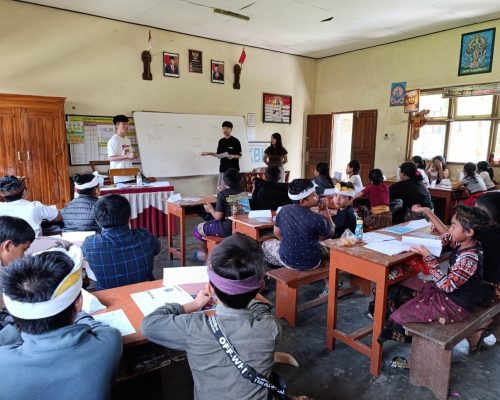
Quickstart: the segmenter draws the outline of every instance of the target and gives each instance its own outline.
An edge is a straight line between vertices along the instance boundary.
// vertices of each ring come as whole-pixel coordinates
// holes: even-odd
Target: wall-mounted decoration
[[[404,98],[404,111],[405,113],[416,112],[419,110],[419,103],[420,91],[419,89],[416,89],[412,90],[406,90]]]
[[[152,58],[151,54],[152,46],[152,39],[151,30],[149,30],[148,37],[148,50],[144,50],[141,54],[141,59],[143,63],[143,68],[142,79],[145,80],[151,80],[153,79],[151,71],[151,67],[150,65]]]
[[[406,82],[396,82],[391,84],[390,106],[400,106],[404,105],[404,99],[406,88]]]
[[[222,61],[211,60],[211,82],[215,83],[219,83],[223,84],[224,82],[224,62]]]
[[[236,63],[233,68],[234,75],[234,79],[233,88],[237,90],[240,89],[240,77],[242,69],[243,64],[246,58],[246,55],[245,48],[243,48],[237,65]]]
[[[493,54],[496,28],[488,29],[462,34],[458,74],[459,76],[484,73],[489,73],[492,69]]]
[[[458,86],[443,88],[443,98],[473,96],[496,95],[500,94],[500,82],[491,82],[493,83],[478,84],[466,85],[462,86]]]
[[[190,49],[188,50],[189,68],[189,72],[198,73],[202,73],[203,68],[202,67],[202,52],[198,50],[194,50]]]
[[[179,71],[179,54],[177,53],[163,52],[163,66],[164,76],[170,77],[174,77],[178,78],[180,76]]]
[[[263,96],[263,123],[280,123],[291,124],[292,100],[292,96],[284,95],[264,93]]]

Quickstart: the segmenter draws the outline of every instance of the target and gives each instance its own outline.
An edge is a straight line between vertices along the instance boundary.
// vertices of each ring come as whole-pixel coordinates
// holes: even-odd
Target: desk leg
[[[327,313],[327,336],[326,347],[330,350],[334,350],[335,346],[334,330],[336,329],[337,309],[338,284],[339,278],[339,272],[335,265],[334,257],[330,256],[329,284],[328,304]]]
[[[374,318],[372,335],[371,352],[370,373],[375,376],[379,376],[382,366],[383,346],[377,340],[381,333],[383,327],[386,310],[386,303],[388,292],[388,287],[386,279],[386,271],[383,269],[378,269],[381,270],[377,273],[375,282],[376,288]]]
[[[451,223],[450,214],[451,204],[452,200],[452,196],[449,196],[444,199],[445,206],[444,204],[444,217],[443,221],[445,224],[449,224]]]
[[[185,237],[185,209],[183,206],[180,218],[180,250],[181,254],[180,256],[181,266],[185,266],[185,257],[186,259],[185,252],[186,248]]]
[[[169,254],[170,260],[173,260],[173,254],[170,250],[173,246],[173,220],[174,216],[170,210],[168,210],[167,223],[167,241],[169,249]]]

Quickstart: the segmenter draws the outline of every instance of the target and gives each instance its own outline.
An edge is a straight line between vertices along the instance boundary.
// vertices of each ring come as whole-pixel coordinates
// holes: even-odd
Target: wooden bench
[[[211,253],[216,246],[224,239],[223,237],[211,236],[205,236],[204,239],[206,241],[207,245],[207,256],[210,256]]]
[[[410,383],[417,386],[424,386],[430,389],[439,400],[448,400],[448,395],[453,347],[458,343],[480,328],[484,323],[500,313],[500,302],[488,308],[474,312],[468,320],[462,322],[445,325],[435,322],[429,324],[419,323],[409,323],[404,326],[407,334],[413,336],[410,360]]]

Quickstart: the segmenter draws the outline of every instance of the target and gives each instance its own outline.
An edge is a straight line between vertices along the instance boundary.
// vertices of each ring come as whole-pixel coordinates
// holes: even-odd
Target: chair
[[[89,161],[90,166],[92,171],[93,172],[97,171],[97,166],[108,166],[109,168],[110,162],[108,161],[103,161],[97,160],[99,161]],[[107,172],[106,173],[107,175]]]
[[[116,169],[110,169],[108,174],[111,179],[112,179],[116,176],[133,176],[135,177],[139,172],[140,174],[140,169],[138,168],[121,168]]]

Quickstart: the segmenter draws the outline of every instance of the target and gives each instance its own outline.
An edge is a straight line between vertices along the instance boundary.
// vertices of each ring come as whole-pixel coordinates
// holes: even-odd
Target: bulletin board
[[[70,161],[70,165],[89,165],[90,161],[108,161],[107,148],[107,143],[115,132],[113,121],[113,117],[108,116],[70,115],[66,115],[66,120],[67,142],[69,147]],[[133,151],[139,154],[139,151],[133,118],[129,118],[129,128],[127,136],[130,140]],[[140,164],[140,156],[132,162],[135,164]]]

